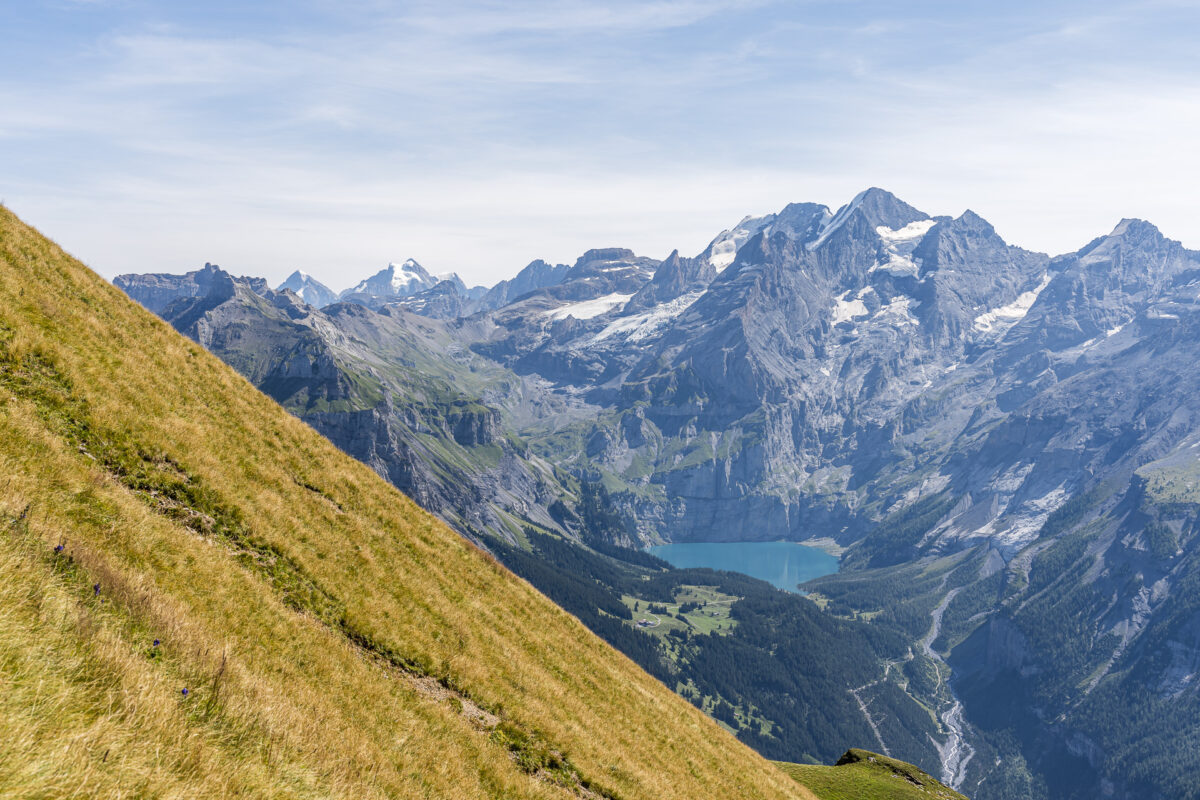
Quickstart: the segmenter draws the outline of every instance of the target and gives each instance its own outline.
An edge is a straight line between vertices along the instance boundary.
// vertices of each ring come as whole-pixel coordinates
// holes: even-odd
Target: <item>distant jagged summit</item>
[[[377,273],[343,292],[341,296],[344,299],[357,295],[368,295],[376,297],[405,297],[432,287],[439,281],[416,261],[410,258],[400,264],[391,263]]]
[[[461,294],[468,295],[469,291],[457,273],[432,274],[411,257],[400,264],[392,263],[382,270],[341,293],[339,300],[377,308],[387,303],[410,297],[431,289],[443,282],[448,282]]]
[[[315,307],[320,308],[335,302],[338,298],[338,294],[305,272],[298,270],[290,275],[286,280],[277,287],[276,291],[290,290],[294,292],[306,303]]]
[[[218,265],[206,262],[203,268],[182,275],[161,273],[141,274],[125,274],[117,276],[112,283],[147,309],[160,315],[170,303],[179,297],[198,297],[208,294],[214,281],[228,276]],[[263,293],[270,288],[263,278],[243,278],[254,292]]]

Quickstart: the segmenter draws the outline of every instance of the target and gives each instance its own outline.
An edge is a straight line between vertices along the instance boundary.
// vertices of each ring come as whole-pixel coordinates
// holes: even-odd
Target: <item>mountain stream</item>
[[[944,678],[942,668],[949,671],[949,667],[932,646],[940,634],[943,613],[960,590],[956,588],[949,591],[931,614],[932,623],[929,631],[921,642],[925,655],[935,663],[938,674],[938,689],[944,688],[952,701],[951,707],[938,716],[947,735],[946,742],[936,746],[941,760],[942,767],[941,782],[957,790],[965,778],[967,764],[976,752],[966,740],[963,705]]]

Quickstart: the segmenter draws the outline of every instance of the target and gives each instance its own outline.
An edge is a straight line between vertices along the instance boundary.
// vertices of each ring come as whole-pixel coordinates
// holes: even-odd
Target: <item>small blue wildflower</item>
[[[153,646],[157,648],[160,644],[160,640],[156,638],[153,642]]]
[[[62,544],[58,544],[55,548],[55,552],[58,553],[62,553],[64,549],[64,545]]]
[[[185,698],[188,695],[189,691],[187,688],[183,688],[182,690],[182,694]]]
[[[96,583],[93,588],[94,589],[94,593],[97,597],[100,593],[100,584]]]

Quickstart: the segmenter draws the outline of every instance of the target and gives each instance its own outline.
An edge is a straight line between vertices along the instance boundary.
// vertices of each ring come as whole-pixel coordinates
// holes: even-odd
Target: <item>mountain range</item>
[[[226,365],[158,320],[0,206],[0,561],[5,579],[0,584],[0,727],[7,757],[0,760],[0,794],[6,796],[355,797],[378,798],[761,798],[906,800],[931,796],[963,800],[918,768],[853,747],[830,767],[767,762],[472,544],[253,388]],[[211,268],[192,284],[219,294],[229,289],[229,277]],[[618,559],[599,557],[614,572]]]
[[[291,285],[272,292],[262,280],[234,278],[209,266],[185,277],[121,276],[116,284],[245,375],[251,382],[469,537],[499,554],[509,547],[550,557],[526,529],[575,541],[581,551],[663,542],[833,539],[845,549],[841,572],[805,586],[826,616],[902,638],[908,644],[869,643],[883,670],[871,696],[892,697],[887,725],[859,702],[880,749],[908,740],[904,754],[976,797],[1196,797],[1200,758],[1186,743],[1200,734],[1195,676],[1200,666],[1200,610],[1196,606],[1200,406],[1191,367],[1200,341],[1200,257],[1144,221],[1129,219],[1074,252],[1051,257],[1009,244],[977,213],[932,217],[881,189],[869,189],[838,209],[805,202],[737,223],[694,257],[644,258],[622,248],[589,249],[570,268],[538,262],[486,292],[430,277],[414,263],[385,271],[323,309],[304,301]],[[599,528],[587,521],[598,486],[616,522]],[[761,750],[771,750],[739,716],[738,734]],[[756,688],[722,700],[749,710]]]

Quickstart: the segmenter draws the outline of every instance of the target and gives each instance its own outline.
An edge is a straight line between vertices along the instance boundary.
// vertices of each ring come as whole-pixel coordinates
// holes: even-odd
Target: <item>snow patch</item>
[[[1012,494],[1016,492],[1024,482],[1034,467],[1033,462],[1018,462],[1012,466],[992,481],[989,488],[999,493]]]
[[[870,271],[881,271],[898,276],[909,276],[916,277],[919,273],[919,263],[912,257],[912,253],[919,243],[936,223],[934,219],[916,221],[898,229],[892,229],[885,226],[876,227],[876,232],[883,242],[887,260],[872,267]]]
[[[434,281],[415,260],[409,259],[401,264],[389,263],[387,268],[373,276],[359,283],[344,294],[350,294],[371,292],[405,296],[432,286]]]
[[[974,319],[973,326],[977,333],[1001,335],[1018,322],[1026,315],[1040,294],[1049,284],[1051,277],[1047,272],[1036,288],[1021,294],[1014,302],[981,314]]]
[[[709,259],[710,263],[714,266],[717,272],[721,272],[730,265],[734,261],[738,247],[737,243],[732,238],[720,242],[714,243]]]
[[[627,303],[633,296],[632,294],[618,294],[614,293],[594,299],[567,304],[556,309],[546,312],[546,316],[556,320],[571,316],[578,320],[590,319],[601,315],[620,305]]]
[[[896,245],[912,243],[918,243],[937,222],[932,219],[914,221],[899,229],[891,229],[885,226],[879,226],[876,231],[886,245]]]
[[[412,286],[423,285],[427,282],[419,272],[424,270],[411,258],[398,267],[394,264],[389,264],[389,268],[392,270],[391,283],[392,288],[398,293],[408,291]]]
[[[832,312],[832,320],[834,325],[853,320],[857,317],[866,316],[870,313],[861,298],[866,290],[856,295],[854,299],[847,299],[854,290],[849,290],[836,299]]]
[[[627,341],[641,341],[651,336],[673,319],[685,311],[702,295],[703,290],[683,295],[675,299],[659,305],[643,313],[620,318],[611,323],[593,337],[592,343],[596,343],[617,335],[623,335]]]
[[[893,324],[912,325],[918,325],[918,320],[911,314],[911,309],[919,305],[919,301],[907,296],[898,296],[889,303],[881,307],[872,319],[886,319]]]
[[[834,305],[831,311],[833,325],[857,320],[864,317],[869,317],[869,322],[891,326],[920,324],[913,315],[911,310],[920,305],[919,301],[907,296],[898,296],[871,313],[864,301],[867,295],[875,292],[874,287],[865,287],[852,297],[852,289],[834,298]],[[854,335],[860,334],[857,327],[850,332]]]

